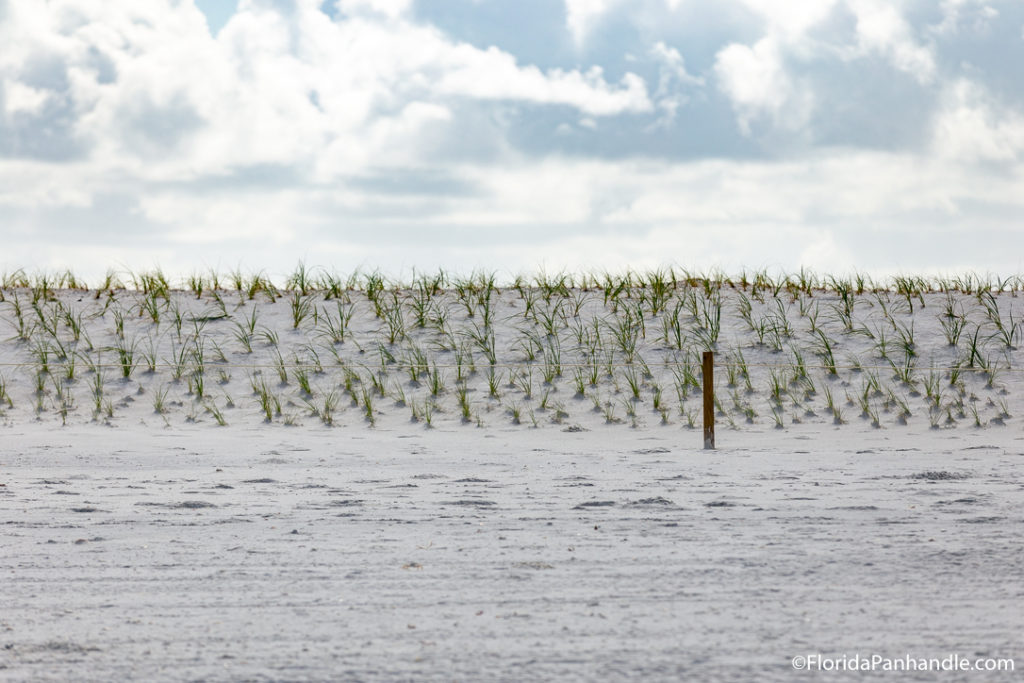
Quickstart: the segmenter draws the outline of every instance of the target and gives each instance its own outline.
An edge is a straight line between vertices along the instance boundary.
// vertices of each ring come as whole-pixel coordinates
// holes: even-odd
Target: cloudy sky
[[[803,265],[822,271],[1024,271],[1024,2],[1013,0],[432,0],[0,0],[0,269],[72,267],[86,275],[111,267],[162,267],[177,274],[208,267],[288,271],[299,260],[344,271],[361,266],[406,275],[413,269],[488,267],[501,272],[658,266],[795,269]]]

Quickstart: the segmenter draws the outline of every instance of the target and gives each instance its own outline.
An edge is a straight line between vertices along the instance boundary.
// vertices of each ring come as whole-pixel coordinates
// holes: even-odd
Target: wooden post
[[[702,378],[703,382],[702,392],[703,396],[703,425],[704,449],[715,449],[715,438],[714,425],[715,419],[714,388],[714,353],[706,350],[703,354]]]

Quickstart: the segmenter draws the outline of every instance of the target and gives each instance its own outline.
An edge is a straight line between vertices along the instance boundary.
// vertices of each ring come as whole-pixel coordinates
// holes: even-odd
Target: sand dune
[[[15,680],[792,680],[792,657],[812,655],[1020,657],[1022,559],[1016,541],[1024,512],[1016,350],[1001,340],[984,296],[955,292],[952,302],[965,327],[955,346],[945,338],[947,293],[926,292],[903,303],[896,292],[860,294],[846,319],[842,295],[830,290],[795,296],[679,286],[652,312],[650,291],[608,302],[600,288],[566,290],[545,300],[542,288],[493,290],[487,304],[450,290],[432,293],[427,325],[416,325],[416,288],[380,292],[379,300],[398,302],[402,328],[361,289],[328,299],[325,291],[260,293],[176,291],[155,299],[140,291],[56,290],[32,303],[32,290],[5,290],[0,310],[16,334],[2,344],[5,403],[0,478],[0,570],[5,578],[0,619],[0,677]],[[717,350],[718,450],[701,449],[699,388],[688,381],[705,346]],[[994,295],[1001,320],[1017,319],[1015,295]],[[702,311],[721,300],[717,340]],[[901,680],[934,680],[935,672],[902,673]],[[23,336],[11,301],[21,307]]]

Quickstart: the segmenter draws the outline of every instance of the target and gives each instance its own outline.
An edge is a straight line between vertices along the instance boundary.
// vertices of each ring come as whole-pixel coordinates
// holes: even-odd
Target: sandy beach
[[[181,290],[67,289],[16,288],[5,292],[5,320],[15,333],[0,344],[4,378],[0,502],[4,610],[0,614],[0,676],[7,680],[788,680],[863,677],[865,672],[813,670],[804,657],[1020,659],[1024,441],[1016,424],[1020,393],[1015,291],[986,298],[979,293],[809,290],[676,283],[656,297],[658,286],[600,287],[489,286],[483,277],[440,289],[374,283],[350,289]],[[715,348],[717,450],[703,450],[699,351]],[[964,680],[1005,679],[1011,672],[956,671]],[[937,671],[898,672],[899,680],[933,680]],[[962,328],[949,344],[949,324]]]
[[[5,680],[800,680],[824,675],[792,670],[791,658],[817,652],[836,655],[1021,657],[1021,559],[1017,537],[1024,510],[1020,483],[1024,461],[1019,439],[995,440],[989,434],[917,435],[915,448],[897,447],[884,434],[736,432],[714,453],[693,448],[693,435],[664,429],[641,433],[612,428],[578,433],[498,430],[468,437],[457,430],[410,433],[291,429],[170,431],[139,439],[114,438],[98,429],[7,430],[0,468],[4,590],[1,674]],[[900,680],[934,680],[935,673],[901,674]],[[963,680],[988,680],[985,673],[970,672]]]

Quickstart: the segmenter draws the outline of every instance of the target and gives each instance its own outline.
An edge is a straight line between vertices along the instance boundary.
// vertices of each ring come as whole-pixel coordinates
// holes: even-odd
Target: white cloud
[[[403,16],[408,12],[412,4],[411,0],[336,0],[336,6],[340,11],[351,14],[366,12],[376,13],[394,19]]]
[[[0,207],[13,207],[30,211],[43,207],[71,207],[87,209],[92,205],[92,195],[96,188],[94,180],[89,177],[88,169],[74,165],[58,165],[19,160],[5,160],[0,163]]]
[[[936,78],[934,47],[919,40],[914,29],[901,12],[901,5],[883,0],[794,0],[790,2],[771,0],[737,0],[763,18],[763,36],[753,44],[731,43],[718,52],[714,66],[719,88],[731,99],[741,130],[749,135],[751,123],[761,117],[769,117],[776,126],[793,132],[804,128],[819,105],[814,80],[801,75],[805,70],[837,58],[844,62],[853,63],[871,56],[881,56],[896,70],[912,75],[921,85],[931,85]],[[856,22],[853,40],[844,39],[841,34],[823,34],[815,31],[839,10],[850,13]]]
[[[716,54],[714,70],[719,88],[732,102],[741,131],[749,136],[753,121],[766,116],[775,126],[791,131],[798,131],[805,125],[814,108],[814,93],[792,73],[786,61],[788,55],[805,59],[817,46],[806,37],[807,32],[825,18],[835,4],[834,0],[794,0],[790,2],[777,2],[773,0],[739,0],[742,4],[759,15],[764,20],[764,35],[752,45],[731,42]]]
[[[567,27],[577,45],[582,45],[586,38],[588,32],[600,17],[618,4],[622,0],[565,0]]]
[[[916,41],[912,27],[900,13],[897,7],[887,0],[848,0],[850,8],[856,15],[858,41],[863,52],[875,52],[885,55],[896,68],[912,75],[921,83],[930,83],[934,78],[936,66],[931,49],[920,44]]]
[[[775,125],[791,130],[798,130],[804,125],[813,108],[813,97],[805,88],[797,86],[785,67],[780,47],[776,40],[770,37],[761,39],[752,47],[736,43],[730,44],[717,53],[714,69],[720,89],[729,97],[737,114],[741,129],[746,134],[750,133],[752,122],[763,115],[769,116]]]
[[[811,57],[818,50],[837,50],[849,59],[856,59],[872,53],[882,54],[898,69],[911,74],[923,83],[930,82],[934,76],[935,66],[932,50],[918,41],[913,28],[901,12],[901,4],[885,0],[787,0],[783,2],[776,0],[739,0],[746,6],[760,15],[765,22],[765,35],[774,40],[786,51]],[[856,17],[857,45],[820,45],[808,34],[839,7],[844,7]],[[951,0],[957,6],[976,0]],[[947,14],[952,10],[946,7]]]
[[[800,40],[813,27],[829,15],[838,0],[786,0],[781,2],[777,0],[741,0],[742,4],[759,14],[765,20],[768,33],[790,40]]]
[[[734,268],[770,265],[842,268],[914,257],[949,234],[998,233],[1013,245],[1024,204],[1019,188],[1024,152],[1024,116],[1015,98],[982,81],[952,80],[938,66],[942,43],[933,29],[911,25],[903,5],[859,0],[790,3],[740,0],[743,27],[702,52],[648,21],[643,45],[629,45],[636,59],[592,68],[537,68],[506,50],[464,44],[412,15],[405,1],[345,0],[337,22],[321,12],[319,0],[248,0],[214,38],[191,3],[174,0],[121,3],[98,0],[16,1],[0,25],[0,223],[5,245],[2,267],[58,263],[101,271],[118,260],[191,270],[199,260],[285,269],[300,257],[337,266],[534,269],[538,254],[549,254],[554,267],[641,266],[673,262]],[[895,143],[889,153],[786,144],[831,111],[815,87],[842,68],[853,74],[858,59],[915,77],[927,93],[940,93],[938,110],[922,109],[921,125],[932,137],[924,148]],[[574,35],[581,40],[609,11],[624,17],[632,10],[618,0],[568,1]],[[717,118],[720,99],[703,92],[706,77],[728,98],[749,140],[735,139],[695,112],[703,102]],[[945,249],[982,268],[1003,269],[1020,249],[1004,249],[995,263],[980,242],[975,252]],[[788,132],[768,163],[733,159],[780,129]],[[682,9],[682,0],[645,0],[645,21],[665,8]],[[26,144],[39,138],[70,154],[45,156]],[[887,117],[894,102],[853,102]],[[959,3],[958,31],[971,25],[967,4]],[[439,158],[440,141],[470,153]],[[543,135],[545,126],[564,131],[523,145],[521,136]],[[708,51],[717,53],[708,71],[691,72],[687,65],[708,63]],[[695,141],[711,151],[674,150]],[[751,39],[750,11],[762,20]],[[649,84],[622,66],[657,78]],[[630,135],[646,149],[633,153]]]
[[[943,0],[941,4],[942,20],[939,24],[929,27],[930,31],[940,36],[947,36],[956,35],[965,30],[975,33],[987,33],[992,22],[998,18],[1000,12],[987,0]]]
[[[1013,248],[994,255],[980,243],[974,252],[964,249],[928,254],[922,243],[939,244],[960,233],[1000,235],[1008,245],[1020,240],[1017,217],[1024,208],[1018,185],[1019,172],[981,176],[956,157],[917,158],[913,156],[836,150],[826,155],[783,162],[704,161],[700,162],[598,161],[552,157],[543,161],[507,158],[500,164],[449,165],[446,171],[478,184],[478,193],[425,199],[402,195],[372,196],[343,185],[255,189],[229,188],[207,196],[183,185],[142,192],[137,221],[158,238],[154,245],[129,238],[106,242],[106,249],[75,249],[73,258],[53,232],[39,234],[40,227],[17,216],[38,215],[38,207],[4,220],[9,241],[0,268],[34,264],[73,265],[80,272],[101,274],[111,262],[160,263],[170,272],[184,273],[204,263],[286,270],[298,259],[346,270],[362,265],[394,272],[413,266],[421,268],[532,270],[544,261],[553,268],[644,267],[670,263],[726,269],[811,266],[824,271],[850,267],[897,270],[968,265],[1002,272],[1020,267]],[[43,188],[48,165],[22,163],[18,168],[2,167],[3,187],[18,189],[21,177],[31,187]],[[93,187],[97,182],[87,165],[65,169],[52,185]],[[1006,206],[1006,211],[987,214],[971,207],[981,202]]]
[[[659,65],[658,85],[654,97],[657,108],[663,113],[650,129],[670,126],[675,120],[679,111],[690,100],[685,91],[690,88],[703,86],[705,82],[703,78],[694,76],[687,72],[684,59],[680,52],[658,40],[650,50],[650,55]]]
[[[246,0],[214,39],[208,34],[203,17],[192,4],[160,0],[143,3],[110,3],[97,0],[56,0],[47,4],[18,3],[4,24],[5,47],[0,62],[6,112],[38,112],[49,99],[62,98],[75,113],[73,136],[87,146],[97,167],[153,179],[184,179],[256,164],[301,165],[318,173],[353,173],[376,162],[415,163],[418,137],[451,119],[451,108],[461,101],[506,101],[572,107],[585,116],[597,117],[652,110],[643,79],[627,72],[616,85],[606,81],[599,66],[586,70],[547,70],[520,64],[507,52],[455,42],[433,28],[402,19],[409,3],[386,0],[344,0],[339,7],[355,15],[333,23],[314,0],[301,0],[286,12],[264,0]],[[62,92],[28,85],[26,73],[39,58],[63,70],[53,86]]]
[[[6,115],[11,116],[21,113],[30,114],[38,113],[45,104],[51,97],[51,93],[45,90],[34,88],[14,80],[6,80],[2,85],[4,97],[4,107]]]
[[[587,114],[598,116],[651,110],[644,81],[634,74],[626,73],[619,88],[610,87],[604,80],[602,69],[596,66],[586,72],[554,70],[544,73],[535,67],[519,67],[512,56],[493,47],[481,52],[464,44],[453,51],[446,73],[434,84],[439,92],[481,99],[519,100],[549,104],[562,104],[572,106]]]
[[[777,110],[786,99],[790,86],[788,76],[782,65],[777,46],[774,41],[766,39],[758,42],[753,48],[745,45],[734,43],[721,50],[716,57],[715,69],[723,88],[735,104],[743,108],[754,110],[762,109]]]
[[[687,72],[683,56],[676,48],[668,46],[662,41],[657,41],[650,50],[651,54],[662,66],[662,79],[659,85],[659,92],[668,87],[667,81],[674,80],[682,84],[699,86],[704,85],[704,79],[692,75]]]
[[[942,106],[935,121],[933,129],[933,148],[937,156],[956,162],[1020,162],[1024,157],[1024,114],[1000,105],[980,86],[965,79],[960,79],[947,87],[944,93]]]

